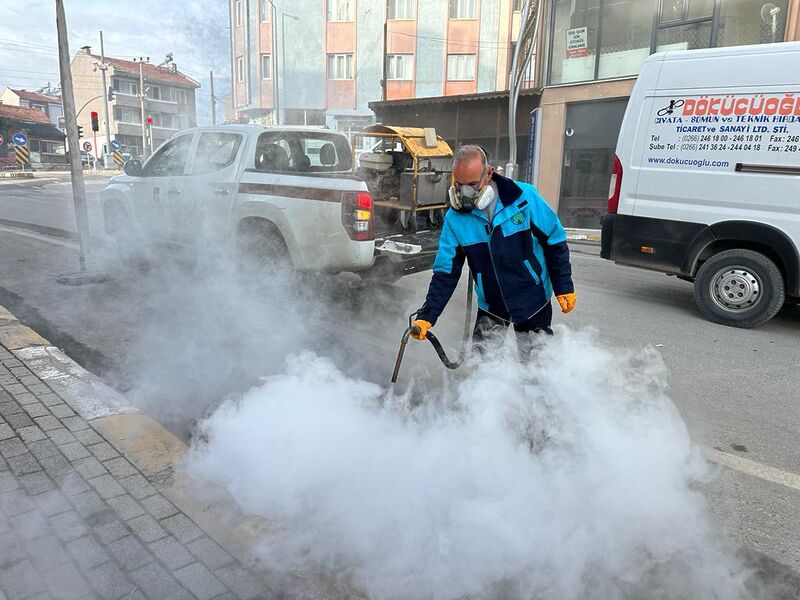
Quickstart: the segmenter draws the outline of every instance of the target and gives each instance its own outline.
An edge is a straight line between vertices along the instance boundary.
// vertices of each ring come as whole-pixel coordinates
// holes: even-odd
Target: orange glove
[[[569,293],[556,296],[558,302],[562,309],[562,313],[566,314],[572,311],[576,303],[576,293]]]
[[[412,331],[411,336],[418,340],[422,340],[426,339],[427,333],[432,326],[430,322],[423,320],[417,320],[412,323]],[[418,333],[414,333],[414,329],[418,329]]]

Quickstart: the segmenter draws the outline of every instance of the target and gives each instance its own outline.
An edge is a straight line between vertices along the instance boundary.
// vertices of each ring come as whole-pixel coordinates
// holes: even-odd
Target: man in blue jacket
[[[481,147],[468,145],[456,150],[453,163],[454,186],[450,190],[451,209],[446,214],[426,301],[415,322],[418,332],[414,337],[422,341],[443,311],[458,283],[465,258],[472,272],[478,301],[478,315],[472,340],[480,351],[488,335],[504,331],[510,323],[515,329],[521,357],[526,361],[531,351],[531,333],[551,333],[552,312],[551,297],[554,293],[563,313],[571,312],[576,301],[565,231],[557,216],[532,185],[512,180],[493,172]]]

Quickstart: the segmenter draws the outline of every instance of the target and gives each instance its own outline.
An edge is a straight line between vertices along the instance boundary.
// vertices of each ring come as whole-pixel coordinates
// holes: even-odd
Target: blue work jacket
[[[497,186],[499,196],[492,222],[479,208],[467,213],[450,210],[446,213],[431,281],[425,303],[417,317],[434,324],[444,309],[458,283],[465,257],[472,272],[479,308],[512,323],[522,323],[536,314],[548,304],[553,293],[559,295],[574,292],[566,233],[557,216],[532,185],[515,181],[494,173],[493,180]]]

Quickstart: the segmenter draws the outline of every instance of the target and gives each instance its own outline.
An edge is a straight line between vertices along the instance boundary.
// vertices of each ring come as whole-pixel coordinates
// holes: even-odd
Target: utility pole
[[[59,58],[59,64],[63,104],[70,159],[71,182],[76,218],[76,223],[79,235],[79,262],[80,272],[62,275],[57,278],[57,282],[71,285],[79,285],[104,281],[106,277],[86,271],[86,258],[89,252],[89,220],[79,143],[78,127],[70,62],[66,21],[63,0],[55,0]]]
[[[210,72],[210,83],[211,105],[211,110],[212,126],[216,125],[216,111],[214,89],[214,84],[213,69]]]
[[[103,97],[104,116],[105,126],[104,124],[106,142],[105,145],[105,152],[103,152],[103,163],[105,168],[110,168],[111,164],[110,131],[110,121],[109,116],[108,95],[107,72],[108,66],[105,62],[103,32],[100,31],[101,62],[98,68],[100,68],[102,73]]]
[[[273,124],[276,125],[280,124],[280,106],[279,75],[277,67],[278,63],[277,58],[277,9],[274,3],[270,0],[271,7],[272,27],[272,44],[273,84],[273,103],[274,107]]]
[[[146,95],[144,84],[143,66],[145,62],[149,62],[149,57],[140,57],[134,60],[139,63],[139,92],[138,97],[140,101],[141,124],[142,140],[142,156],[144,160],[149,157],[147,132],[146,113],[145,105]]]
[[[389,7],[389,0],[385,4],[385,15],[383,29],[383,56],[382,79],[382,100],[387,101],[387,91],[388,83],[387,85],[388,67],[387,63],[388,61],[388,29]]]

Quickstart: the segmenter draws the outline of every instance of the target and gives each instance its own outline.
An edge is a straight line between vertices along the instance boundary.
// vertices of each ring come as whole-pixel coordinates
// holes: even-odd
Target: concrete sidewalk
[[[125,400],[106,388],[0,307],[0,599],[92,598],[115,599],[246,599],[271,597],[261,575],[244,566],[245,553],[237,543],[244,530],[254,528],[244,518],[232,526],[219,516],[219,508],[192,500],[189,484],[180,482],[171,471],[186,447],[152,420],[126,405]],[[217,539],[228,547],[228,551],[209,534],[209,523],[216,523]]]

